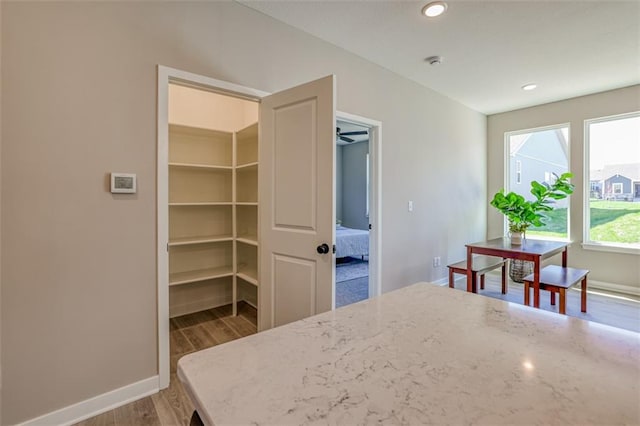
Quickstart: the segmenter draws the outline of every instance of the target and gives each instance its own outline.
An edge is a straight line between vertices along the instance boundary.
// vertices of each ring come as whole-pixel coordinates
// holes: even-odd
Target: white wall
[[[157,374],[156,273],[156,66],[160,64],[272,92],[332,73],[337,75],[338,110],[383,121],[382,139],[382,279],[384,292],[418,281],[444,278],[446,267],[432,269],[432,256],[442,256],[445,261],[463,259],[465,242],[482,239],[486,233],[486,116],[351,54],[233,2],[2,2],[2,162],[0,168],[2,176],[2,304],[3,422],[10,424],[26,420]],[[109,194],[106,175],[113,170],[138,173],[139,192],[134,196]],[[415,211],[408,214],[406,204],[409,199],[415,202]]]
[[[335,197],[336,221],[342,221],[342,215],[343,181],[342,174],[343,152],[343,147],[340,145],[336,145],[336,166],[335,170],[336,178],[336,192]]]
[[[367,172],[366,165],[366,156],[369,150],[369,146],[368,142],[361,142],[348,145],[343,145],[342,150],[343,157],[342,164],[342,224],[347,227],[357,229],[368,230],[369,219],[366,215]]]
[[[590,270],[589,280],[621,286],[636,292],[640,290],[640,263],[638,255],[603,252],[583,249],[581,245],[583,237],[584,187],[584,120],[640,110],[640,85],[630,87],[519,110],[488,116],[488,194],[493,194],[504,186],[504,136],[505,132],[570,122],[570,152],[569,169],[574,175],[572,182],[577,188],[570,198],[570,238],[573,242],[569,251],[569,265]],[[496,237],[503,235],[503,216],[488,204],[488,237]]]

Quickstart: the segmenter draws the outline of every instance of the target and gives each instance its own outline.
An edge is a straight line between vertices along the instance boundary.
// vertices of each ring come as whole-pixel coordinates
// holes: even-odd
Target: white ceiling
[[[612,89],[640,83],[640,0],[624,1],[503,0],[499,1],[475,0],[448,0],[448,11],[440,17],[428,19],[420,14],[421,9],[429,0],[419,2],[395,0],[319,1],[239,0],[244,4],[356,54],[398,74],[439,92],[485,114],[491,114]],[[444,59],[440,66],[431,66],[424,59],[433,55],[441,55]],[[538,83],[538,89],[528,92],[521,90],[521,86],[529,82]]]

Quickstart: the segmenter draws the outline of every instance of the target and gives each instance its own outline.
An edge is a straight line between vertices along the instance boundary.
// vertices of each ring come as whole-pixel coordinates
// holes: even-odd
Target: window
[[[546,182],[552,184],[555,180],[555,176],[568,172],[569,145],[569,126],[566,124],[506,133],[507,169],[506,190],[515,192],[530,200],[536,199],[530,192],[530,181]],[[553,211],[547,213],[546,225],[538,228],[529,228],[526,233],[527,237],[558,238],[568,238],[568,199],[558,200]]]
[[[584,240],[585,246],[596,246],[615,250],[637,252],[640,247],[640,112],[601,118],[585,121],[585,219]]]
[[[613,194],[622,194],[623,192],[623,184],[621,183],[614,183],[612,184],[613,188]]]

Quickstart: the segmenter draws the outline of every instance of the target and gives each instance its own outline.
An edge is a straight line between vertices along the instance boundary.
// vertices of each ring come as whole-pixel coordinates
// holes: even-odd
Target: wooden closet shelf
[[[189,206],[230,206],[234,203],[225,201],[223,202],[212,202],[206,201],[208,202],[170,202],[169,205],[170,207]]]
[[[241,164],[236,166],[236,168],[238,171],[242,171],[246,170],[251,171],[258,168],[258,162],[250,162],[252,163]]]
[[[171,286],[190,283],[229,276],[233,276],[233,271],[231,265],[222,267],[176,273],[171,273],[169,277],[169,285]]]
[[[246,235],[242,236],[238,236],[236,239],[238,242],[254,246],[258,246],[257,236],[253,235]]]
[[[233,169],[233,166],[219,165],[204,164],[184,163],[177,163],[173,162],[168,165],[174,168],[191,168],[195,169],[216,170],[220,170],[229,171]]]
[[[196,244],[200,244],[221,242],[232,241],[233,237],[230,235],[214,235],[212,236],[186,237],[170,239],[169,246],[174,246]]]
[[[243,270],[237,272],[237,277],[255,286],[258,286],[257,274],[256,270],[247,269],[243,269]]]

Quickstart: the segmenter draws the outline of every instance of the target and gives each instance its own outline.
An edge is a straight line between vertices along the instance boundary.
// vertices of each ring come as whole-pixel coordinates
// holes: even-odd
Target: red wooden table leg
[[[473,287],[474,287],[473,283],[472,270],[472,251],[471,247],[467,247],[467,292],[473,292]]]
[[[534,297],[534,307],[539,309],[540,301],[540,258],[536,257],[534,260],[534,281],[533,285]]]
[[[581,312],[587,312],[587,277],[585,276],[582,281],[581,284]]]

